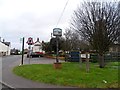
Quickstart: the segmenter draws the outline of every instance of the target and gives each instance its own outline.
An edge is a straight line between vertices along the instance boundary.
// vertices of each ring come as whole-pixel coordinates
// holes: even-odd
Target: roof
[[[36,42],[35,44],[34,42],[34,46],[41,46],[41,43],[40,42]]]
[[[1,42],[8,46],[10,46],[10,42]]]

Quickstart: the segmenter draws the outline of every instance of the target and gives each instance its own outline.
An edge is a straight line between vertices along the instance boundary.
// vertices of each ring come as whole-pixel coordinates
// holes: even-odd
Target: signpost
[[[54,28],[53,31],[53,36],[56,36],[56,47],[57,45],[56,52],[57,52],[56,55],[56,62],[58,63],[59,62],[58,57],[59,52],[58,51],[58,39],[61,35],[62,37],[62,29],[58,28]]]
[[[29,63],[30,65],[30,60],[31,56],[30,58],[31,50],[31,45],[33,45],[34,44],[33,39],[34,38],[29,37],[26,43],[30,46],[28,46],[29,52]]]
[[[58,46],[59,48],[58,43],[58,39],[61,35],[62,37],[62,29],[58,28],[54,28],[53,31],[53,36],[56,36],[56,63],[54,63],[54,67],[57,69],[61,68],[61,63],[59,63],[58,57],[59,53]]]
[[[54,28],[53,31],[53,36],[62,36],[62,29],[58,28]]]
[[[34,44],[33,39],[34,38],[29,37],[27,42],[25,42],[29,45],[33,45]]]

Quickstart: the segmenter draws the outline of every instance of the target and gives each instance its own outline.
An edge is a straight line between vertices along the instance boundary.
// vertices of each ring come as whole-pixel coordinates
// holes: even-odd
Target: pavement
[[[12,71],[14,67],[20,65],[20,61],[21,56],[15,56],[11,57],[7,57],[2,59],[3,63],[2,70],[3,68],[2,75],[2,82],[6,84],[4,85],[7,85],[13,88],[74,88],[76,87],[63,86],[55,85],[47,84],[43,83],[35,82],[31,80],[26,79],[22,77],[20,77],[14,74],[13,73]],[[50,59],[41,57],[39,58],[34,58],[30,59],[25,56],[24,59],[24,64],[51,64],[55,62],[55,59]],[[19,60],[17,60],[18,58]]]

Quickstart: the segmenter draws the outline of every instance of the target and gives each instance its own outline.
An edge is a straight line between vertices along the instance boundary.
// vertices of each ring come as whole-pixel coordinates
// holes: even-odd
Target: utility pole
[[[22,45],[22,56],[21,65],[23,65],[23,61],[24,55],[24,38],[23,36]]]

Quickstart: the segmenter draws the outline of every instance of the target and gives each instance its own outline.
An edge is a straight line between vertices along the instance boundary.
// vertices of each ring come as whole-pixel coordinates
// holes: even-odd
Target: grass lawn
[[[38,64],[28,65],[18,66],[13,69],[13,72],[17,75],[21,76],[25,78],[30,79],[34,81],[40,82],[53,84],[57,85],[72,86],[83,88],[118,88],[118,70],[119,69],[110,67],[111,66],[119,66],[118,63],[110,63],[104,68],[100,69],[96,63],[90,63],[90,71],[88,74],[86,71],[84,62],[80,67],[80,64],[78,63],[66,62],[68,63],[62,63],[62,69],[54,69],[52,64]]]

